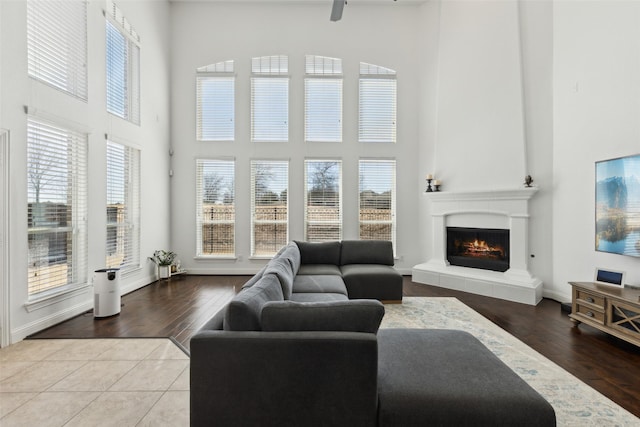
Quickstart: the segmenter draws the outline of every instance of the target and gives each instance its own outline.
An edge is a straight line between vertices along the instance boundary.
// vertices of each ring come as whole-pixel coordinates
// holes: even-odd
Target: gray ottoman
[[[379,395],[378,422],[379,426],[512,426],[556,426],[555,412],[549,403],[472,335],[463,331],[412,329],[379,329],[378,334],[378,391]]]

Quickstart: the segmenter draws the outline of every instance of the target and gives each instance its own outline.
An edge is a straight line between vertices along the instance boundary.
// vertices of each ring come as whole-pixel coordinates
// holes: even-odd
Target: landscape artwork
[[[640,257],[640,154],[596,162],[596,236],[595,247],[597,251],[607,252],[631,256]]]

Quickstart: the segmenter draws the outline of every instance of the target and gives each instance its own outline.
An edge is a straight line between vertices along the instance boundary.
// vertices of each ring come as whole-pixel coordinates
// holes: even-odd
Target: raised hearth
[[[414,282],[426,284],[533,305],[537,304],[542,298],[542,281],[534,277],[528,270],[528,201],[538,191],[534,187],[521,189],[465,192],[441,192],[425,193],[432,222],[431,236],[426,237],[432,241],[431,256],[427,262],[414,266],[412,277]],[[448,258],[447,229],[499,229],[508,231],[508,266],[503,266],[500,271],[469,266],[452,265]]]

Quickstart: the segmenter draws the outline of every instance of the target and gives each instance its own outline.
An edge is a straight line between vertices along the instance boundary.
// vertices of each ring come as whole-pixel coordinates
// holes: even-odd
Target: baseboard
[[[16,328],[11,331],[11,343],[16,343],[22,340],[28,336],[41,331],[85,312],[93,308],[93,301],[85,301],[65,309]]]

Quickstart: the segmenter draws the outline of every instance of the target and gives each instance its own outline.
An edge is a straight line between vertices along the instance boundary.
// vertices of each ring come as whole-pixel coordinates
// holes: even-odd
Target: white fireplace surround
[[[528,270],[528,223],[529,219],[528,202],[538,190],[534,187],[520,189],[459,192],[437,192],[425,193],[432,222],[432,236],[426,236],[432,243],[431,257],[427,262],[414,266],[412,272],[412,280],[416,282],[533,305],[537,304],[542,298],[542,281],[534,277]],[[496,228],[510,230],[510,267],[506,272],[501,272],[449,265],[446,256],[446,227]]]

